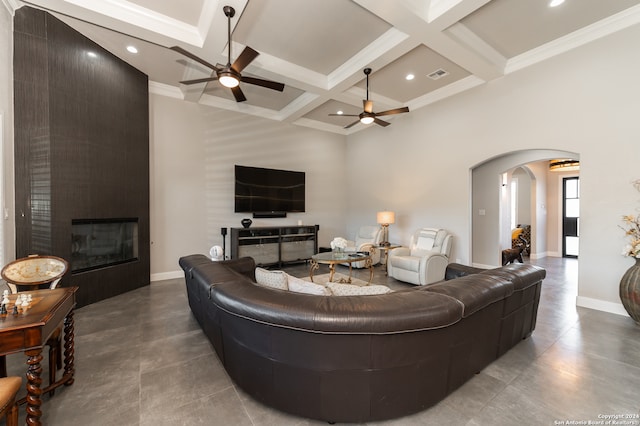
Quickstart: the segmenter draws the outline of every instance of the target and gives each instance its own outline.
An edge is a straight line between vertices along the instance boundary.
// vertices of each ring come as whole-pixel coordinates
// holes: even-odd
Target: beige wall
[[[15,222],[13,214],[14,197],[13,146],[13,73],[12,69],[13,59],[13,18],[4,2],[0,0],[0,133],[0,140],[1,144],[0,151],[0,220],[2,220],[0,237],[2,242],[0,246],[0,263],[3,264],[15,258]],[[5,219],[4,214],[6,210],[9,216]]]
[[[618,292],[619,279],[633,261],[620,255],[625,240],[619,226],[621,215],[634,212],[638,205],[638,195],[629,182],[640,177],[639,121],[636,116],[640,108],[640,57],[637,53],[640,25],[620,32],[420,110],[398,117],[389,128],[368,130],[349,136],[348,151],[351,177],[361,176],[372,170],[389,172],[370,174],[371,184],[353,193],[348,219],[352,224],[362,212],[371,214],[383,198],[387,207],[400,213],[399,223],[391,227],[392,240],[406,243],[412,230],[421,226],[439,226],[448,228],[455,234],[454,257],[466,262],[477,261],[469,255],[471,228],[469,174],[474,166],[505,153],[534,149],[556,149],[579,153],[581,163],[581,241],[578,301],[580,305],[621,313]],[[492,250],[497,247],[496,234],[480,242]]]
[[[307,225],[320,224],[319,243],[326,246],[335,235],[345,235],[346,200],[350,183],[346,179],[345,154],[346,140],[344,136],[304,128],[255,117],[198,105],[193,103],[152,94],[150,102],[151,152],[151,267],[152,279],[160,279],[180,275],[177,262],[180,256],[197,253],[208,254],[211,245],[223,245],[220,227],[240,227],[240,221],[251,214],[234,213],[234,164],[301,171],[306,172],[306,213],[289,213],[287,218],[273,219],[253,219],[253,226],[291,225],[301,221]],[[229,235],[225,241],[229,252]]]

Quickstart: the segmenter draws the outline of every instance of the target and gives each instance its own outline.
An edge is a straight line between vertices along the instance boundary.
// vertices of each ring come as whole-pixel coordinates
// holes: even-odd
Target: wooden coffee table
[[[369,268],[370,274],[368,284],[371,283],[373,276],[373,268],[371,254],[360,252],[355,253],[343,252],[339,253],[335,252],[324,252],[311,256],[311,264],[309,274],[312,283],[314,271],[318,269],[320,264],[328,264],[330,271],[329,282],[333,282],[336,264],[348,264],[349,268],[349,274],[348,279],[342,279],[338,282],[351,283],[352,279],[352,262],[365,261],[365,268]]]
[[[74,380],[74,329],[73,310],[76,304],[75,295],[78,287],[51,289],[24,292],[32,295],[32,300],[26,309],[20,307],[18,313],[13,313],[13,308],[16,300],[22,293],[10,295],[6,314],[0,314],[0,355],[6,355],[23,351],[27,357],[27,370],[26,374],[27,382],[27,396],[18,401],[18,405],[26,402],[27,425],[41,425],[40,417],[42,413],[40,408],[42,404],[41,395],[50,391],[62,385],[72,385]],[[42,350],[48,338],[57,328],[64,322],[64,373],[61,379],[42,389],[41,371]]]

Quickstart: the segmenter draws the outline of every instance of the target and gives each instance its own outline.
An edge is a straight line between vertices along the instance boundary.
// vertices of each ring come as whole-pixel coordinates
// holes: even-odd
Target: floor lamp
[[[377,213],[377,223],[382,226],[383,236],[382,240],[384,240],[379,244],[382,246],[389,246],[390,244],[388,240],[388,228],[389,224],[395,223],[395,213],[391,211],[382,211]]]

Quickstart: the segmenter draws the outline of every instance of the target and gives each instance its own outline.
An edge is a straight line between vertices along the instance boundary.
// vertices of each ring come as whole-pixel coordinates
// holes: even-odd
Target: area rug
[[[329,278],[330,274],[326,273],[327,274],[313,275],[313,282],[317,284],[325,284],[329,282]],[[333,283],[347,283],[348,275],[345,274],[335,273],[333,279]],[[351,285],[363,286],[370,285],[367,281],[356,278],[352,276]],[[302,279],[306,281],[311,281],[308,275]],[[375,284],[372,281],[371,285]]]

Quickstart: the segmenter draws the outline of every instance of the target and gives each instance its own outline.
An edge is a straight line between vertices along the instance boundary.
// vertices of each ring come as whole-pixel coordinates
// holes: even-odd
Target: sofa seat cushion
[[[332,296],[332,291],[328,288],[323,285],[318,284],[310,282],[304,280],[287,274],[288,289],[293,292],[313,295],[326,296]]]
[[[346,284],[330,282],[325,285],[330,289],[334,296],[350,296],[371,295],[384,294],[388,293],[392,291],[390,288],[383,285],[373,285],[361,286],[350,284]]]
[[[456,299],[461,302],[464,307],[463,312],[463,317],[467,317],[481,309],[493,303],[500,301],[513,294],[513,285],[510,279],[506,277],[491,276],[480,274],[469,275],[452,280],[444,281],[431,285],[427,286],[426,290],[433,292],[447,295]]]
[[[395,269],[397,268],[415,272],[419,272],[420,268],[420,264],[421,258],[413,256],[394,256],[389,259]]]

